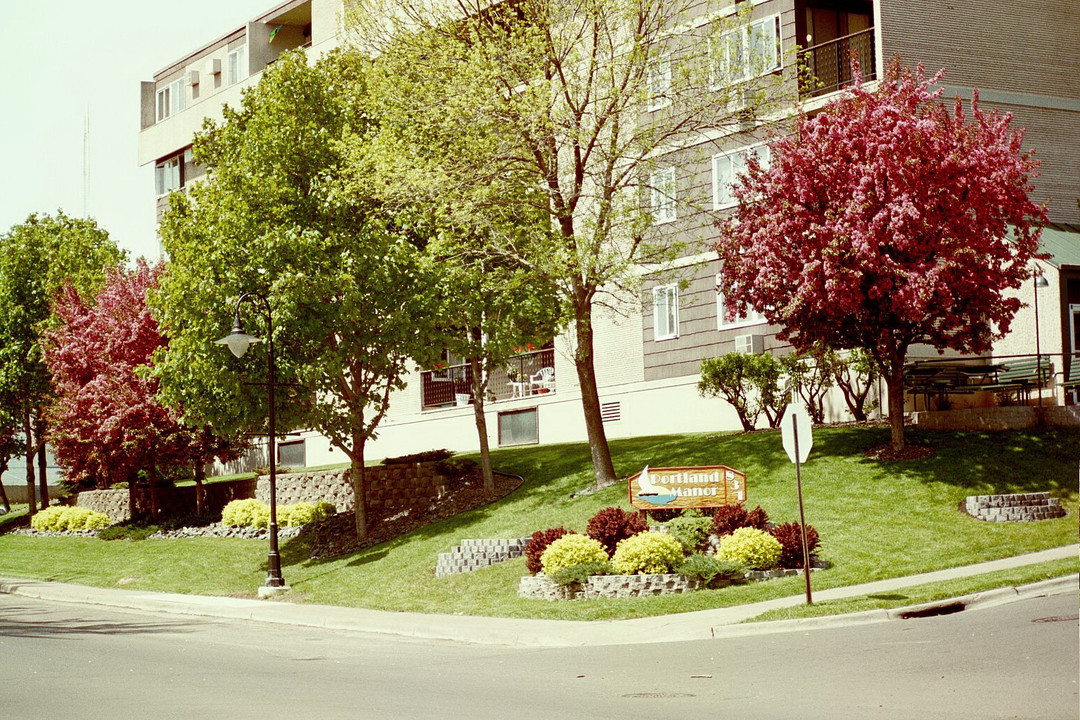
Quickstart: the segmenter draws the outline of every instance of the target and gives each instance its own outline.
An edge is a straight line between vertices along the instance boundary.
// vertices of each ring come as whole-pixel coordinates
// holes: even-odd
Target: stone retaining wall
[[[100,490],[84,491],[79,493],[75,505],[107,515],[111,523],[118,523],[130,519],[130,495],[127,489],[119,490]]]
[[[702,587],[701,581],[696,578],[691,579],[678,574],[641,574],[637,575],[616,575],[590,576],[582,589],[573,589],[568,586],[563,586],[542,575],[521,577],[518,594],[522,598],[550,600],[569,600],[576,599],[621,598],[680,593],[696,590]]]
[[[388,515],[406,509],[425,506],[446,492],[446,478],[435,471],[436,462],[427,462],[370,467],[365,469],[365,498],[367,510],[377,516]],[[349,468],[331,470],[282,474],[277,476],[277,502],[282,505],[323,500],[333,503],[339,512],[353,511],[354,503]],[[259,476],[254,496],[265,503],[269,503],[269,476]]]
[[[1021,406],[972,408],[943,411],[917,412],[913,414],[913,424],[923,429],[940,430],[1011,430],[1044,427],[1080,427],[1080,406]]]
[[[463,539],[461,545],[454,548],[448,553],[439,553],[434,576],[439,577],[457,573],[468,572],[521,556],[531,537],[510,539]]]
[[[978,519],[991,522],[1021,522],[1042,520],[1062,517],[1067,514],[1059,499],[1050,497],[1049,492],[967,496],[963,506],[964,511]]]
[[[128,489],[117,489],[113,490],[96,490],[79,492],[75,504],[107,515],[112,523],[127,521],[131,517],[130,504],[130,493]],[[225,505],[232,500],[254,497],[255,482],[252,478],[251,479],[204,484],[207,514],[219,514]],[[165,517],[194,513],[196,509],[195,493],[196,487],[192,486],[158,488],[157,492],[162,511]]]

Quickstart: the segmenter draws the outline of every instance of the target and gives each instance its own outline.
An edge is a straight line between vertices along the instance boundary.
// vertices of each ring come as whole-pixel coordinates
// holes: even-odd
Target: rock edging
[[[962,506],[962,510],[974,518],[989,522],[1028,522],[1063,517],[1068,513],[1061,505],[1060,499],[1050,497],[1049,492],[967,496]]]

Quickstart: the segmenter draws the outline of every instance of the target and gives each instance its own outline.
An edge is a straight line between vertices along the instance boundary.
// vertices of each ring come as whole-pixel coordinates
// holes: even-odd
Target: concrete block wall
[[[680,593],[696,590],[703,586],[698,578],[690,578],[677,574],[641,574],[639,575],[619,575],[591,576],[582,589],[575,589],[561,585],[542,575],[521,577],[518,594],[521,598],[551,600],[613,598],[621,598]]]
[[[1048,492],[969,496],[965,499],[964,510],[975,518],[991,522],[1027,522],[1062,517],[1067,514],[1059,499],[1050,497]]]
[[[90,510],[104,514],[108,517],[111,523],[118,523],[130,519],[130,497],[128,489],[118,490],[98,490],[79,492],[76,501],[76,505]]]
[[[453,548],[450,553],[439,553],[434,576],[439,577],[457,573],[468,572],[521,556],[531,538],[526,537],[509,539],[466,539],[461,541],[461,545]]]
[[[422,506],[437,499],[446,492],[446,478],[436,472],[434,462],[401,464],[365,468],[365,500],[368,511],[376,515],[389,515],[401,510]],[[354,499],[349,468],[277,475],[277,503],[291,504],[324,500],[333,503],[340,513],[354,510]],[[259,476],[254,497],[265,503],[269,503],[269,476]]]

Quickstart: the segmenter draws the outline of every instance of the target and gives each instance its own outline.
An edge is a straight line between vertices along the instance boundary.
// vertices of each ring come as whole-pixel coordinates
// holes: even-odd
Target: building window
[[[647,71],[647,82],[649,97],[647,107],[648,111],[656,111],[671,104],[669,94],[672,78],[671,71],[670,55],[664,54],[657,57],[648,64]]]
[[[246,45],[243,45],[228,53],[226,65],[227,65],[226,84],[232,85],[246,78],[248,74],[246,51]]]
[[[676,285],[656,286],[653,291],[654,331],[654,340],[659,341],[678,337],[679,322],[678,317],[678,289]]]
[[[539,442],[538,431],[538,418],[536,408],[498,413],[498,429],[499,435],[498,442],[500,446],[527,444],[534,444]]]
[[[297,441],[279,442],[277,446],[278,464],[282,466],[291,467],[306,467],[306,454],[305,441],[302,439]]]
[[[651,211],[654,224],[660,224],[676,220],[675,189],[675,170],[673,166],[650,174],[649,181],[650,185]]]
[[[185,108],[185,89],[184,80],[181,78],[158,90],[156,96],[156,121],[159,122],[179,112]]]
[[[729,301],[723,276],[722,274],[716,274],[718,331],[765,323],[766,321],[763,314],[752,309],[748,309],[746,315],[733,315],[729,320]]]
[[[720,210],[734,207],[737,203],[732,191],[734,187],[746,170],[748,157],[754,155],[762,169],[768,169],[771,163],[771,148],[767,145],[763,144],[745,148],[734,152],[713,156],[713,202],[714,210]]]
[[[776,15],[721,33],[710,41],[712,83],[714,87],[726,86],[754,78],[780,68],[781,51],[780,16]]]
[[[167,194],[182,187],[182,174],[180,156],[175,156],[157,164],[155,167],[155,174],[156,192],[159,197]]]

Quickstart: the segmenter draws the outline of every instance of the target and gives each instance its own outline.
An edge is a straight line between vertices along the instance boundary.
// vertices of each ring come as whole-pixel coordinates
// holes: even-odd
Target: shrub
[[[707,549],[712,525],[712,519],[707,517],[688,515],[683,515],[666,523],[667,532],[677,540],[678,540],[687,554]]]
[[[644,574],[667,573],[683,562],[684,556],[681,544],[673,537],[666,533],[650,531],[635,535],[620,542],[612,559],[612,566],[615,572],[623,574]]]
[[[319,521],[336,514],[336,506],[326,501],[320,501],[316,503],[301,502],[290,506],[279,506],[279,521],[284,526],[302,526],[314,522]]]
[[[640,513],[629,513],[617,507],[607,507],[596,513],[587,523],[586,534],[602,544],[609,557],[613,556],[620,541],[648,530],[648,522]]]
[[[734,580],[742,578],[746,570],[745,565],[734,561],[722,560],[714,555],[707,555],[699,553],[688,556],[677,569],[678,573],[689,578],[699,578],[708,586],[718,579],[729,580]]]
[[[527,570],[534,575],[542,571],[542,554],[553,541],[572,532],[560,526],[555,528],[534,532],[525,548]]]
[[[47,532],[54,532],[101,529],[109,526],[110,522],[106,515],[81,507],[74,506],[70,507],[52,506],[35,514],[31,522],[31,527],[36,530]]]
[[[252,527],[263,528],[269,526],[269,509],[267,505],[253,498],[230,501],[223,509],[222,516],[222,523],[227,526],[234,527]]]
[[[768,514],[759,506],[752,511],[747,511],[741,503],[734,505],[719,506],[713,516],[712,527],[712,533],[720,537],[730,534],[739,528],[748,527],[765,530],[768,522]]]
[[[407,464],[445,460],[451,458],[455,452],[447,449],[437,449],[406,455],[396,457],[386,458],[382,461],[382,465]]]
[[[765,570],[774,568],[779,561],[782,550],[780,542],[771,535],[760,529],[748,527],[742,527],[737,529],[732,533],[721,538],[717,555],[720,559],[743,563],[751,569]]]
[[[583,585],[592,575],[605,575],[610,574],[612,569],[608,561],[579,564],[557,569],[547,576],[559,585]]]
[[[435,471],[439,474],[448,479],[459,479],[477,471],[479,465],[473,458],[460,458],[452,457],[437,461],[435,467]]]
[[[544,574],[549,576],[558,570],[572,566],[593,563],[604,563],[608,562],[608,557],[602,545],[596,540],[583,535],[571,533],[558,538],[551,542],[541,555],[541,562]]]
[[[796,522],[790,522],[771,528],[768,532],[780,542],[782,550],[778,565],[783,568],[803,568],[803,562],[801,528],[800,524]],[[819,535],[812,525],[807,525],[807,538],[808,552],[812,554],[820,544]]]

